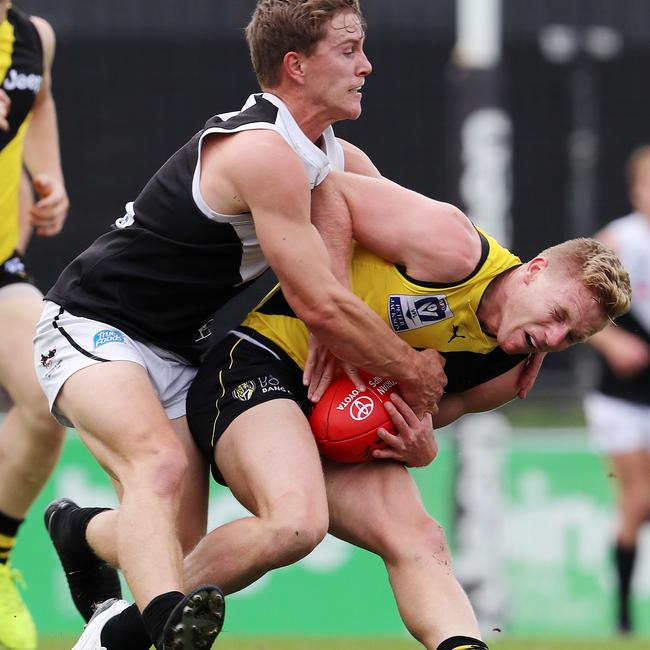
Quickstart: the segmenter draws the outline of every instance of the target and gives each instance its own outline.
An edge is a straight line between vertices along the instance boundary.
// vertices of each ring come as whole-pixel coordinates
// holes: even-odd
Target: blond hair
[[[327,23],[340,11],[352,10],[358,17],[365,31],[365,24],[358,0],[259,0],[245,32],[254,70],[261,88],[272,88],[278,85],[280,68],[285,54],[292,51],[310,55],[314,50],[318,42],[325,36]]]
[[[631,287],[629,275],[619,258],[613,251],[597,240],[590,238],[576,238],[546,249],[539,255],[551,260],[555,260],[568,276],[579,278],[585,287],[592,291],[594,298],[602,307],[604,315],[612,321],[630,310],[631,298]]]

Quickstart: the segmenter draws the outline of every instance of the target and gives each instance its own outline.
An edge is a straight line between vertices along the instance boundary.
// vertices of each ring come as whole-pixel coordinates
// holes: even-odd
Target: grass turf
[[[414,641],[389,639],[348,638],[344,639],[334,638],[329,639],[284,637],[262,638],[225,637],[218,640],[214,647],[220,650],[413,650],[424,647]],[[615,638],[594,640],[564,639],[537,639],[515,638],[501,641],[495,640],[490,641],[490,650],[648,650],[650,646],[650,639],[619,639]],[[42,638],[38,650],[70,650],[75,641],[69,637],[51,638]]]

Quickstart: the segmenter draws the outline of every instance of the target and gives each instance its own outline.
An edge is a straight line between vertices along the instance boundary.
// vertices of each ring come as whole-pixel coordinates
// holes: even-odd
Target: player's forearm
[[[383,376],[391,376],[397,379],[412,380],[416,377],[417,352],[390,330],[384,321],[364,303],[351,293],[341,288],[336,297],[327,301],[326,305],[302,317],[310,329],[318,338],[336,357],[349,364]]]
[[[446,394],[440,399],[438,412],[434,418],[434,427],[438,428],[448,425],[468,413],[478,413],[492,410],[500,407],[514,399],[517,395],[518,387],[518,379],[523,369],[524,361],[502,375],[460,393]]]
[[[329,254],[331,270],[336,278],[345,288],[350,288],[350,281],[349,272],[354,246],[352,230],[352,219],[347,205],[339,194],[329,191],[329,184],[323,183],[312,191],[311,212],[311,221],[318,231]]]
[[[23,156],[25,164],[32,177],[42,173],[46,173],[63,184],[64,180],[60,157],[58,128],[55,103],[52,97],[49,95],[35,106],[29,127],[26,134],[25,139]]]
[[[31,184],[27,174],[23,169],[21,176],[19,194],[19,237],[18,250],[24,253],[30,240],[33,230],[30,220],[30,209],[33,203],[33,197]]]

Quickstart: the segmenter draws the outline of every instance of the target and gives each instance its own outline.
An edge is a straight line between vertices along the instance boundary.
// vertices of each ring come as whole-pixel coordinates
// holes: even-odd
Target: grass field
[[[341,639],[259,638],[252,639],[230,637],[219,640],[213,648],[221,650],[416,650],[423,647],[416,642],[399,640],[356,638]],[[551,639],[530,639],[519,638],[501,641],[491,641],[489,650],[650,650],[650,639],[606,639],[594,641],[570,639],[559,640]],[[73,639],[67,638],[55,639],[42,639],[38,650],[69,650],[74,643]]]

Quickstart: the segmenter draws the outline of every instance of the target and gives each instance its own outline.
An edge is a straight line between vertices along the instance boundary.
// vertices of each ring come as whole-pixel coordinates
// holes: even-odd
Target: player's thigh
[[[96,363],[78,370],[65,381],[56,399],[56,408],[72,422],[84,442],[95,457],[109,472],[123,484],[129,477],[128,473],[141,459],[164,453],[169,456],[175,453],[184,461],[185,457],[183,447],[169,421],[152,386],[147,372],[144,367],[134,361],[112,361]]]
[[[208,484],[208,464],[194,442],[189,430],[185,416],[171,420],[171,425],[183,446],[188,463],[181,491],[181,504],[178,517],[178,533],[181,544],[185,552],[189,552],[207,532]]]
[[[215,452],[218,467],[236,498],[253,513],[259,515],[268,514],[272,509],[282,505],[282,500],[291,500],[303,507],[325,512],[327,508],[321,461],[307,420],[297,403],[290,399],[275,399],[254,406],[237,416],[220,437]]]
[[[36,326],[42,310],[41,294],[31,285],[22,283],[8,286],[0,290],[0,383],[5,387],[16,404],[26,403],[45,402],[45,398],[38,383],[34,368],[33,340]]]
[[[648,454],[644,449],[629,452],[609,455],[609,460],[619,485],[621,498],[635,509],[643,509],[650,498],[648,470]]]
[[[354,464],[341,464],[325,460],[324,469],[330,519],[330,532],[340,538],[374,552],[381,553],[391,541],[429,524],[431,520],[425,510],[416,484],[405,467],[397,463],[380,461]]]

